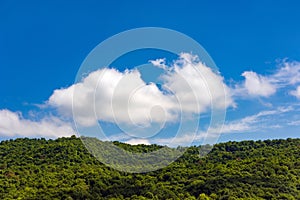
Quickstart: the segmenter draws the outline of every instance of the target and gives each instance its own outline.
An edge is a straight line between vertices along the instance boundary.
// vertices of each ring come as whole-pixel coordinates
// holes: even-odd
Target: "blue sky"
[[[11,1],[5,0],[0,2],[0,108],[1,112],[0,131],[0,139],[20,137],[58,137],[72,130],[67,118],[49,104],[49,99],[55,90],[68,88],[74,83],[77,72],[83,61],[94,47],[109,37],[126,30],[142,27],[163,27],[181,32],[191,37],[203,46],[215,62],[236,105],[226,107],[227,112],[225,127],[228,131],[219,137],[218,141],[299,137],[300,121],[299,109],[300,93],[297,89],[300,84],[299,80],[289,81],[296,78],[299,72],[300,52],[299,1],[293,1],[218,1],[176,1],[171,3],[167,1],[109,1],[105,2],[95,1]],[[115,63],[120,68],[148,60],[163,58],[167,55],[152,52],[135,55],[136,60],[126,58]],[[169,138],[165,136],[154,141],[162,143]],[[260,81],[257,87],[261,90],[252,91],[256,81]],[[112,124],[105,125],[112,128],[116,125]],[[173,61],[167,56],[168,61]]]

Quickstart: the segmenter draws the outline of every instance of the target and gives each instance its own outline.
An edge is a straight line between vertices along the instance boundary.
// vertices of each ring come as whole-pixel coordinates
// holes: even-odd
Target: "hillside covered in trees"
[[[210,153],[204,157],[199,157],[199,147],[193,146],[187,149],[184,155],[167,167],[154,172],[142,173],[130,173],[120,172],[106,166],[98,161],[87,151],[79,138],[73,136],[69,138],[60,138],[55,140],[37,139],[30,139],[26,138],[0,142],[0,199],[126,199],[300,199],[300,139],[232,142],[222,143],[215,145]],[[157,145],[131,145],[115,142],[115,144],[129,151],[144,152],[152,151],[161,147]]]

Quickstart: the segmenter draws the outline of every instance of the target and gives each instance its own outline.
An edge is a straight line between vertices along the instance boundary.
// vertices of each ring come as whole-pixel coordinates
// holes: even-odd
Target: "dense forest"
[[[256,199],[300,199],[300,139],[230,142],[216,144],[208,155],[199,157],[199,146],[188,147],[183,155],[177,160],[165,168],[156,171],[145,173],[128,173],[115,170],[101,163],[88,152],[79,138],[73,136],[69,138],[60,138],[55,140],[37,139],[19,139],[3,141],[0,144],[0,199],[122,199]],[[157,150],[161,147],[157,145],[130,145],[118,142],[113,143],[128,151],[145,152]]]

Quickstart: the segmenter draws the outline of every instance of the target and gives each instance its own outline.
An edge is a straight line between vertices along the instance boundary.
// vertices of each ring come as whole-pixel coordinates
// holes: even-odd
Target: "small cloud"
[[[232,88],[232,92],[234,96],[239,96],[246,97],[244,96],[261,97],[269,97],[274,94],[280,89],[295,85],[300,83],[300,62],[295,61],[289,62],[285,60],[279,64],[279,69],[272,73],[268,75],[264,76],[252,71],[246,71],[241,74],[245,77],[245,81],[241,83],[236,84],[234,88]],[[295,92],[298,92],[293,90],[291,94],[297,97],[298,93]]]
[[[148,61],[153,64],[152,65],[162,69],[165,70],[167,70],[168,66],[166,64],[166,59],[165,58],[161,58],[161,59],[152,60]]]
[[[296,88],[297,89],[290,92],[291,95],[296,97],[296,98],[300,100],[300,86],[299,86]]]
[[[271,82],[268,78],[257,74],[257,73],[251,71],[247,71],[242,74],[245,78],[244,86],[247,91],[249,95],[254,96],[259,96],[268,97],[275,93],[276,91],[276,86],[273,84]]]
[[[150,145],[151,144],[149,140],[145,139],[142,139],[135,138],[131,139],[127,141],[124,142],[131,145],[136,145],[141,144]]]
[[[298,83],[300,83],[300,62],[295,61],[289,62],[284,60],[283,62],[279,64],[280,66],[279,70],[274,74],[270,77],[274,80],[273,81],[277,83],[281,86],[294,85]]]

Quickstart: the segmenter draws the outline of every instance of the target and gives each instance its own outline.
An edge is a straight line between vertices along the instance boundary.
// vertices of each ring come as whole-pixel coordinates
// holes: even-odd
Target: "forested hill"
[[[134,174],[116,171],[102,164],[89,154],[79,139],[74,136],[70,138],[60,138],[55,140],[35,139],[19,139],[0,142],[0,199],[137,199],[300,199],[300,139],[230,142],[217,144],[209,154],[203,158],[199,158],[199,147],[189,147],[182,157],[167,167],[157,171],[141,174]],[[142,145],[132,146],[116,142],[115,144],[127,149],[140,152],[146,152],[160,147],[156,145]]]

